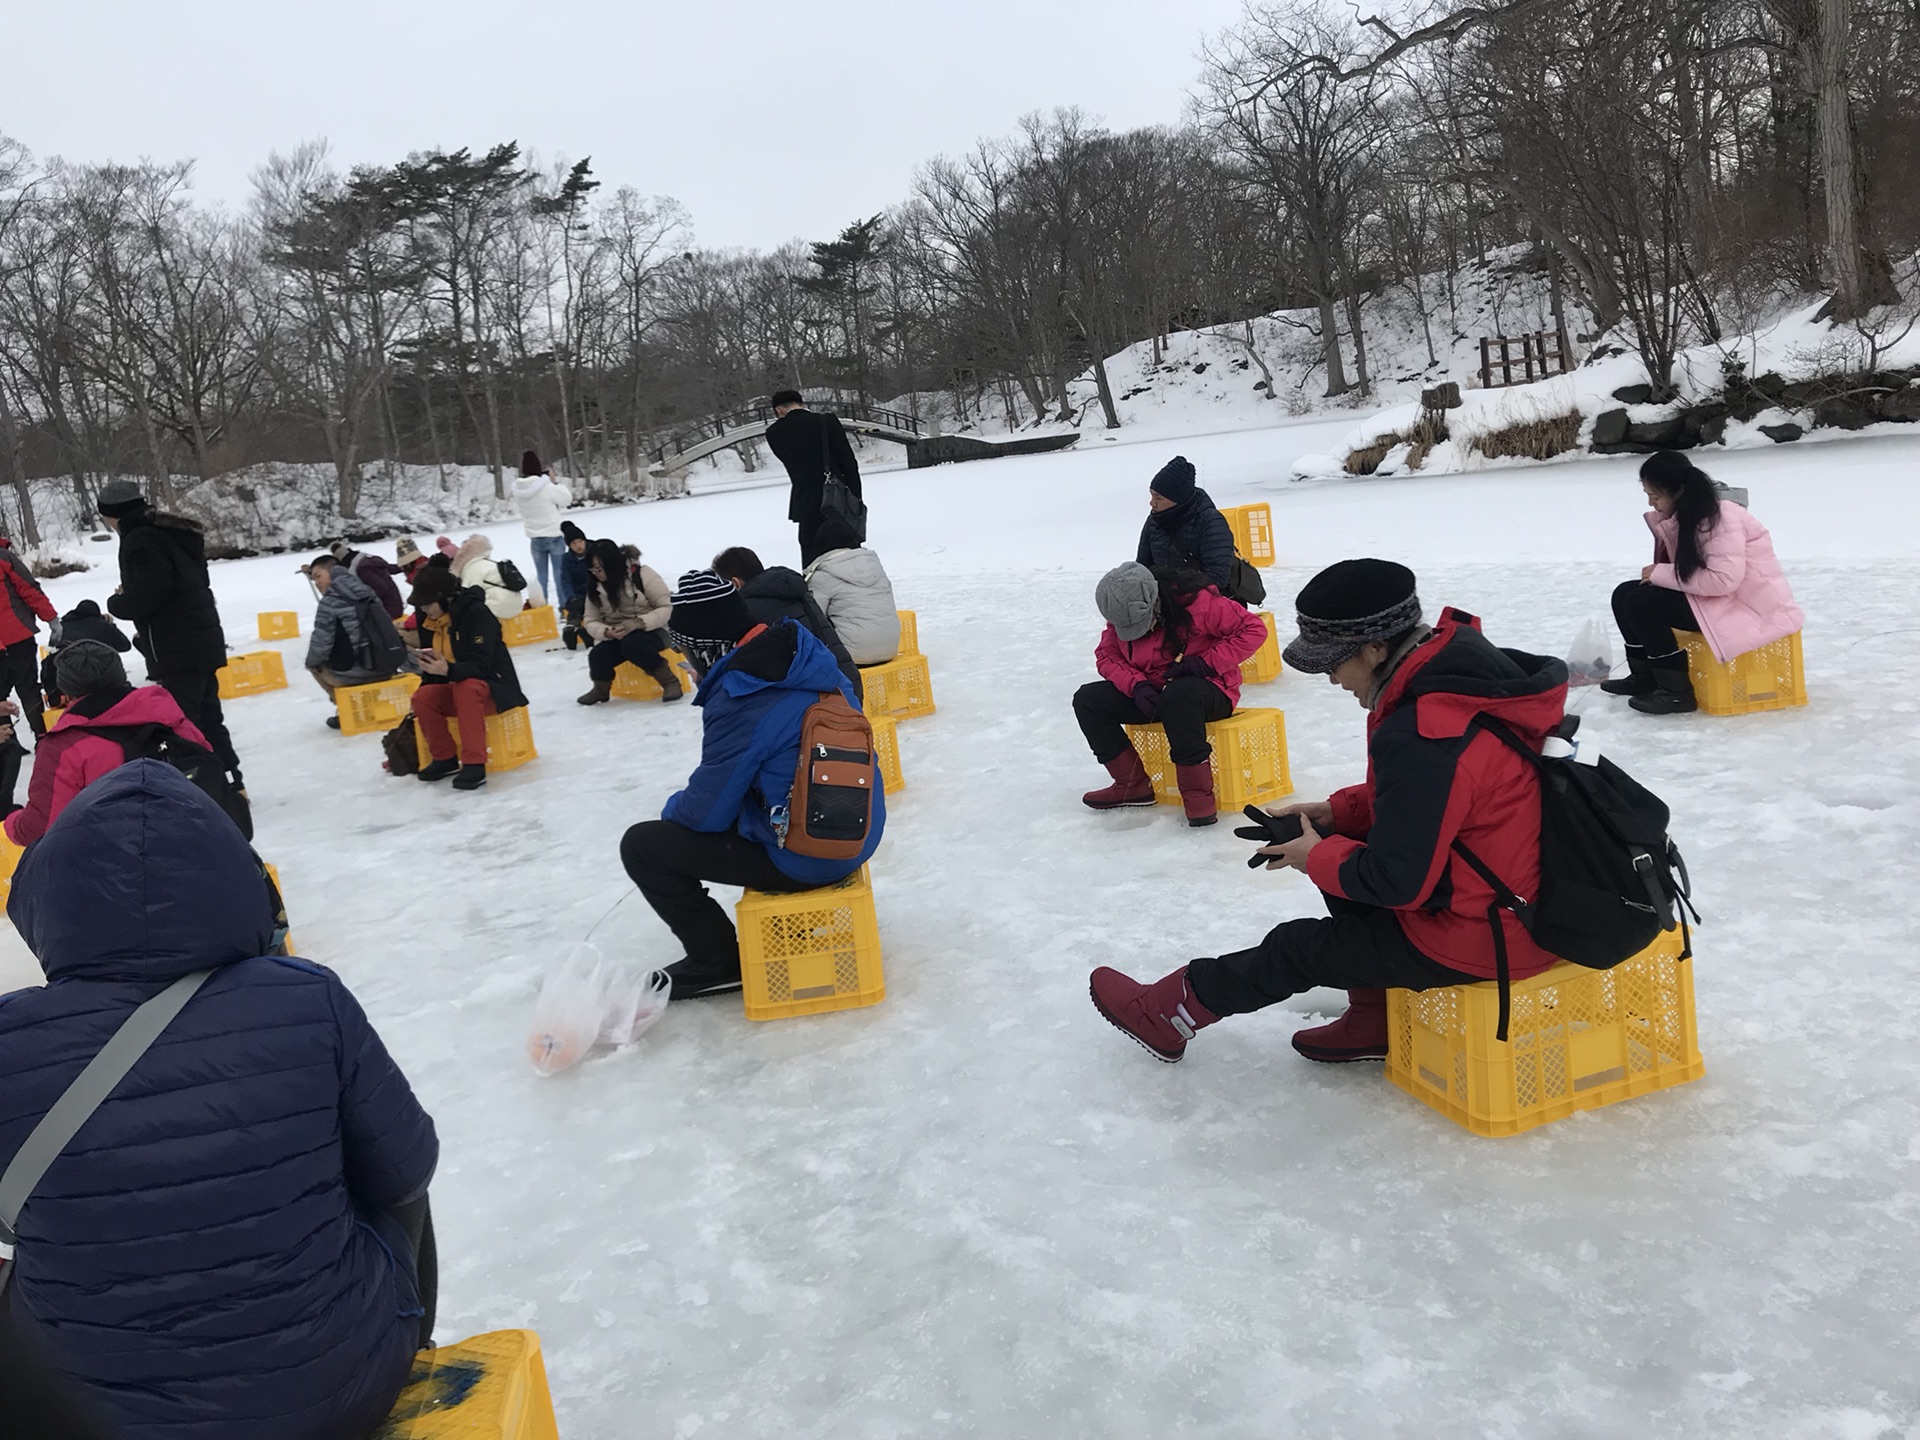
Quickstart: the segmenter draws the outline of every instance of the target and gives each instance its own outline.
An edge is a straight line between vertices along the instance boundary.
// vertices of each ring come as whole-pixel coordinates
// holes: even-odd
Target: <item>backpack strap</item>
[[[1501,914],[1503,910],[1513,913],[1525,927],[1530,928],[1533,906],[1517,894],[1462,841],[1456,838],[1451,847],[1490,888],[1494,893],[1486,910],[1494,944],[1499,1002],[1496,1039],[1504,1043],[1507,1039],[1511,1004],[1509,960]]]

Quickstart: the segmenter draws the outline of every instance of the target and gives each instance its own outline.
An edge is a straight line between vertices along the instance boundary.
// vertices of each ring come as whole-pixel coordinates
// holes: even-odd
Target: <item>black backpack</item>
[[[1557,957],[1593,969],[1611,969],[1645,950],[1659,934],[1682,928],[1682,960],[1692,955],[1685,911],[1692,910],[1690,880],[1681,854],[1666,832],[1671,812],[1665,803],[1604,756],[1593,765],[1538,754],[1502,722],[1483,715],[1473,721],[1535,767],[1541,782],[1540,891],[1531,901],[1518,895],[1459,839],[1451,847],[1495,892],[1487,913],[1493,932],[1500,997],[1497,1039],[1506,1041],[1510,1006],[1508,960],[1500,910],[1513,912],[1539,946]]]
[[[120,743],[126,761],[155,758],[172,766],[210,797],[227,814],[250,842],[254,835],[248,799],[232,784],[220,759],[211,750],[187,740],[159,723],[134,726],[89,727],[89,732]]]
[[[1237,549],[1229,571],[1228,583],[1224,588],[1225,595],[1250,609],[1265,602],[1266,596],[1264,581],[1256,567],[1239,555]],[[1204,566],[1187,548],[1169,536],[1170,543],[1188,567],[1204,575]]]
[[[509,559],[500,559],[495,563],[500,576],[500,582],[503,587],[516,592],[524,592],[527,588],[527,581],[514,562]]]
[[[357,605],[366,653],[359,657],[360,662],[375,673],[396,674],[405,668],[408,660],[408,650],[392,621],[376,597],[370,596]]]

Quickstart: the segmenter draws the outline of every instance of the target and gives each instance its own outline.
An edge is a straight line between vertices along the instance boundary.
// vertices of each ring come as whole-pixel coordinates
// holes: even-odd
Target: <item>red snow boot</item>
[[[1130,746],[1118,756],[1105,764],[1115,783],[1083,795],[1083,803],[1097,810],[1139,806],[1151,806],[1157,803],[1151,782],[1136,751]]]
[[[1110,967],[1099,967],[1090,976],[1090,996],[1096,1008],[1110,1023],[1135,1039],[1165,1063],[1179,1062],[1194,1032],[1220,1019],[1199,1003],[1187,984],[1187,970],[1184,966],[1151,985],[1144,985]]]
[[[1203,762],[1196,765],[1181,765],[1176,767],[1177,780],[1187,821],[1190,827],[1210,826],[1217,822],[1217,811],[1213,772],[1209,763]]]
[[[1332,1023],[1296,1032],[1292,1038],[1292,1045],[1304,1058],[1329,1063],[1383,1059],[1388,1056],[1388,1033],[1386,995],[1384,988],[1348,991],[1349,1007],[1343,1016]]]

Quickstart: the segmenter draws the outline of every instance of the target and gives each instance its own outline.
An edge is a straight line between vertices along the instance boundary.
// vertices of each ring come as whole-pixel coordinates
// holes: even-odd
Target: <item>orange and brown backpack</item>
[[[801,719],[799,760],[789,805],[784,847],[797,855],[830,860],[856,860],[866,844],[872,824],[873,793],[880,782],[871,727],[865,716],[837,692],[823,692]]]

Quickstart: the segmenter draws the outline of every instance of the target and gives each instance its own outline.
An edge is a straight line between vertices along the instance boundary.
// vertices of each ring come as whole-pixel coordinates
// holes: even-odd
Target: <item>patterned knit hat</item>
[[[672,608],[667,627],[669,636],[677,641],[737,643],[755,624],[745,601],[731,583],[710,569],[688,571],[680,577],[671,600]]]
[[[1421,624],[1422,613],[1413,571],[1394,562],[1370,558],[1341,561],[1320,572],[1302,589],[1296,600],[1298,635],[1282,653],[1287,667],[1305,674],[1328,674],[1360,651],[1368,643],[1387,640]]]

